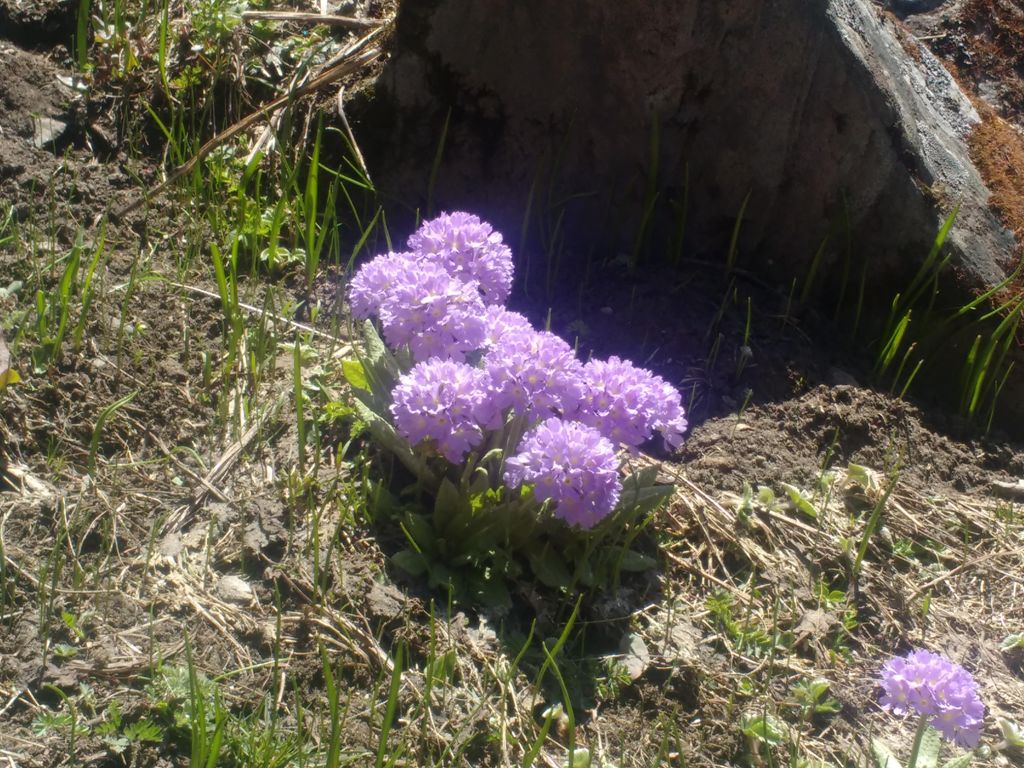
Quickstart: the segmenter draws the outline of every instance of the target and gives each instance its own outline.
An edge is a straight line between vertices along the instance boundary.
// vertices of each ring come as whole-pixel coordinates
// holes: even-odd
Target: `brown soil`
[[[706,421],[685,444],[683,457],[689,477],[700,483],[739,493],[744,481],[757,484],[767,478],[788,476],[796,483],[809,488],[823,471],[823,463],[845,465],[851,462],[872,467],[898,466],[903,479],[916,487],[986,493],[995,481],[1004,481],[1024,471],[1024,458],[991,444],[954,441],[926,424],[922,412],[904,401],[854,386],[819,386],[797,397],[748,409],[741,415]]]

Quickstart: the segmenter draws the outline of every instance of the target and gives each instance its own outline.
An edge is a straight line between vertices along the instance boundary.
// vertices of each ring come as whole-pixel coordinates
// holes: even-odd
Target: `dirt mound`
[[[911,485],[941,494],[949,491],[986,490],[994,482],[1008,479],[1010,473],[1024,472],[1024,459],[999,447],[955,441],[923,423],[923,414],[905,401],[855,386],[819,386],[794,399],[750,407],[739,416],[711,419],[697,427],[683,449],[687,475],[700,485],[738,492],[746,481],[754,486],[772,477],[789,477],[788,482],[811,486],[828,465],[861,464],[882,472],[894,469]]]

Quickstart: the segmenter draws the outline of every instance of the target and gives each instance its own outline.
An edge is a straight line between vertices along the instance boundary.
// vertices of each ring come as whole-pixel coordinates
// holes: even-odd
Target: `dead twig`
[[[1018,550],[999,550],[1001,551],[991,552],[981,556],[974,558],[927,582],[916,588],[911,594],[911,599],[915,598],[933,587],[951,578],[952,577],[988,561],[1004,557],[1013,556],[1019,557],[1022,553]]]
[[[237,306],[251,314],[269,318],[288,325],[297,330],[316,336],[335,341],[345,341],[345,339],[311,326],[274,313],[269,312],[262,308],[238,301]],[[220,299],[220,294],[195,286],[169,281],[168,284],[179,289],[214,299]]]

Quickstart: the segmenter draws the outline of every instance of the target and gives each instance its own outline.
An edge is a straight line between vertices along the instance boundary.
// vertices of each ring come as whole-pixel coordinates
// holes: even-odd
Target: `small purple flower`
[[[511,328],[500,337],[495,345],[484,356],[484,366],[491,378],[496,407],[501,413],[511,409],[513,413],[538,420],[576,410],[583,394],[582,367],[571,348],[565,341],[551,333],[520,328]]]
[[[418,364],[400,378],[392,393],[393,401],[391,408],[397,430],[414,446],[429,440],[445,458],[454,463],[461,462],[469,450],[481,442],[483,434],[480,424],[488,421],[492,418],[487,388],[490,381],[484,372],[463,363],[435,358]]]
[[[506,461],[505,483],[510,489],[532,483],[535,496],[542,501],[552,500],[555,504],[555,515],[569,524],[589,528],[611,513],[618,502],[621,490],[618,462],[612,444],[597,431],[577,422],[569,422],[553,417],[543,422],[525,435],[517,454]]]
[[[574,417],[598,430],[614,442],[635,448],[652,437],[657,430],[670,448],[677,448],[687,427],[679,392],[660,377],[625,360],[613,356],[606,361],[592,360],[583,367],[585,393],[580,410]]]
[[[409,346],[414,360],[423,361],[434,357],[449,358],[464,362],[467,353],[481,349],[485,342],[485,327],[476,307],[472,305],[468,308],[457,306],[448,310],[441,320],[410,339]]]
[[[358,319],[378,315],[385,340],[393,347],[409,346],[415,360],[421,361],[437,356],[464,359],[466,353],[482,348],[486,340],[485,308],[476,285],[453,277],[439,264],[425,261],[413,253],[390,253],[374,259],[363,266],[351,280],[349,298],[353,316]]]
[[[484,316],[485,336],[485,348],[490,349],[498,346],[506,336],[517,334],[525,334],[534,331],[528,318],[519,313],[514,312],[497,305],[491,305],[486,308]]]
[[[432,352],[455,356],[482,346],[484,339],[483,306],[475,286],[453,278],[438,265],[425,262],[403,261],[397,266],[395,280],[387,294],[380,303],[378,312],[385,339],[393,348],[409,344],[417,360],[421,360]]]
[[[969,672],[943,656],[924,650],[912,651],[906,658],[897,657],[886,662],[881,673],[884,694],[881,699],[882,706],[900,716],[913,709],[923,717],[930,718],[929,724],[949,739],[964,747],[974,748],[979,742],[985,709],[979,697],[978,685]]]
[[[487,304],[503,304],[511,291],[513,273],[512,251],[503,243],[501,234],[492,230],[491,226],[474,215],[462,211],[449,214],[445,213],[423,224],[409,239],[407,244],[410,250],[441,265],[454,277],[476,284]]]
[[[410,253],[400,253],[393,252],[376,257],[362,266],[350,280],[348,295],[352,316],[356,319],[365,319],[378,314],[382,302],[390,295],[393,288],[405,273],[404,268],[417,260],[417,255]]]

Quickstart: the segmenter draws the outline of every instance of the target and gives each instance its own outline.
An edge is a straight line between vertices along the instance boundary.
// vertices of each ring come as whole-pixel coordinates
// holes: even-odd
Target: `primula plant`
[[[979,745],[985,709],[980,699],[976,682],[968,671],[943,656],[924,650],[916,650],[906,656],[891,659],[882,667],[881,682],[884,692],[881,701],[883,707],[897,715],[916,714],[920,717],[906,768],[932,768],[936,766],[942,737],[972,751]],[[900,764],[885,745],[876,739],[871,745],[878,768],[900,768]],[[964,768],[972,762],[973,752],[966,752],[946,762],[943,768]]]
[[[431,510],[392,503],[409,546],[395,555],[394,563],[415,575],[426,575],[431,586],[452,587],[486,603],[507,604],[507,585],[528,566],[543,584],[560,588],[606,584],[622,571],[648,569],[654,562],[630,547],[672,487],[655,484],[653,468],[624,476],[623,465],[647,442],[660,437],[669,448],[677,447],[687,426],[679,392],[661,378],[620,358],[582,362],[568,343],[552,333],[535,329],[526,317],[505,308],[513,280],[513,257],[502,236],[473,214],[457,212],[426,221],[407,241],[407,251],[384,254],[366,263],[351,279],[348,295],[352,317],[363,322],[364,350],[359,360],[346,363],[345,372],[357,395],[357,409],[377,442],[396,455],[416,479],[417,498],[430,497]]]

